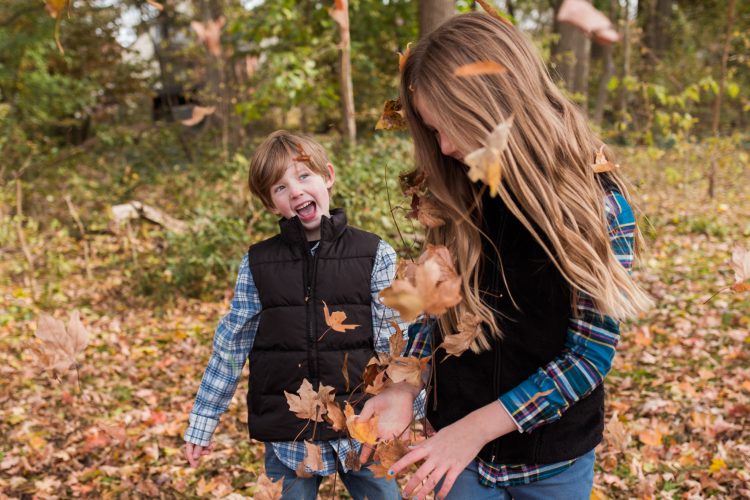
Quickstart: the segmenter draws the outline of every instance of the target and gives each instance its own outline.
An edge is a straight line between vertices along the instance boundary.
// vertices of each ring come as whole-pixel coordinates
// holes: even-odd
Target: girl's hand
[[[378,415],[378,438],[385,439],[392,439],[408,432],[409,426],[413,418],[413,403],[419,391],[415,386],[402,382],[390,386],[377,395],[367,401],[358,417],[363,420],[368,420],[373,416]],[[363,445],[359,461],[363,464],[368,461],[373,449],[367,445]]]
[[[197,467],[201,457],[210,454],[213,450],[213,443],[211,443],[206,447],[198,445],[188,442],[186,442],[184,450],[184,456],[188,461],[191,467]]]
[[[515,424],[505,409],[496,401],[478,409],[463,418],[444,428],[416,446],[412,450],[393,465],[390,472],[397,474],[412,464],[424,460],[424,462],[406,484],[403,493],[404,498],[413,498],[424,499],[443,478],[442,486],[436,498],[445,498],[450,491],[458,475],[474,460],[485,444],[503,435],[516,430]]]

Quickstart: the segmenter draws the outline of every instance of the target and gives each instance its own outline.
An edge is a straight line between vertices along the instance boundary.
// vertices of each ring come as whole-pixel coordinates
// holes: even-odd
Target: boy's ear
[[[326,181],[326,186],[329,190],[332,187],[335,181],[335,170],[333,165],[330,162],[326,164],[326,167],[328,174]]]

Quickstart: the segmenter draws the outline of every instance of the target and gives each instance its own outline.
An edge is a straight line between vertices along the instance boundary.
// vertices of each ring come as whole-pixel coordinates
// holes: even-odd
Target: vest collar
[[[326,241],[333,241],[339,238],[347,226],[347,218],[344,210],[340,208],[330,210],[330,217],[323,215],[321,219],[320,234],[321,232],[321,242]],[[304,227],[297,216],[289,219],[283,218],[279,220],[280,233],[283,241],[291,245],[299,245],[307,241]]]

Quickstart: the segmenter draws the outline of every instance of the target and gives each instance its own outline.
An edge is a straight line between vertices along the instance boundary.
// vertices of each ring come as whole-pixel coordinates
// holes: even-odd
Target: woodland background
[[[213,328],[229,304],[236,269],[247,246],[274,233],[277,223],[246,190],[246,175],[253,146],[266,132],[282,127],[314,133],[330,149],[338,175],[333,204],[347,208],[352,223],[380,234],[407,257],[420,243],[420,228],[405,216],[410,202],[399,193],[397,174],[411,168],[410,144],[404,132],[374,131],[384,101],[397,96],[397,53],[451,13],[479,8],[469,1],[353,0],[349,2],[202,0],[46,0],[6,0],[0,4],[0,438],[0,498],[252,496],[262,467],[262,447],[246,439],[243,389],[216,433],[216,452],[197,469],[187,468],[180,449],[189,409],[210,352]],[[570,27],[554,23],[557,0],[507,0],[494,3],[534,39],[556,77],[614,149],[634,191],[648,245],[636,274],[658,303],[651,312],[625,326],[614,370],[608,378],[607,433],[598,453],[595,498],[734,498],[750,496],[750,294],[728,291],[734,280],[729,258],[734,245],[750,247],[750,114],[750,1],[618,0],[593,2],[616,22],[623,41],[608,48],[595,44]],[[28,347],[42,311],[64,320],[76,308],[93,338],[75,367],[59,378],[39,369]],[[138,201],[172,217],[154,225],[143,217],[115,224],[112,206]],[[332,478],[324,482],[323,496],[347,496]]]

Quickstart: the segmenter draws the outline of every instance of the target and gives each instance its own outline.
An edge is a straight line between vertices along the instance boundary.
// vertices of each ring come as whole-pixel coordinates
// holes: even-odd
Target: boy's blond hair
[[[269,135],[256,149],[252,157],[248,179],[248,183],[251,193],[259,198],[267,208],[273,208],[273,203],[271,197],[271,188],[283,175],[289,164],[294,161],[305,163],[312,172],[328,179],[329,173],[327,167],[329,160],[324,148],[311,137],[304,135],[291,133],[285,130],[278,130]]]

